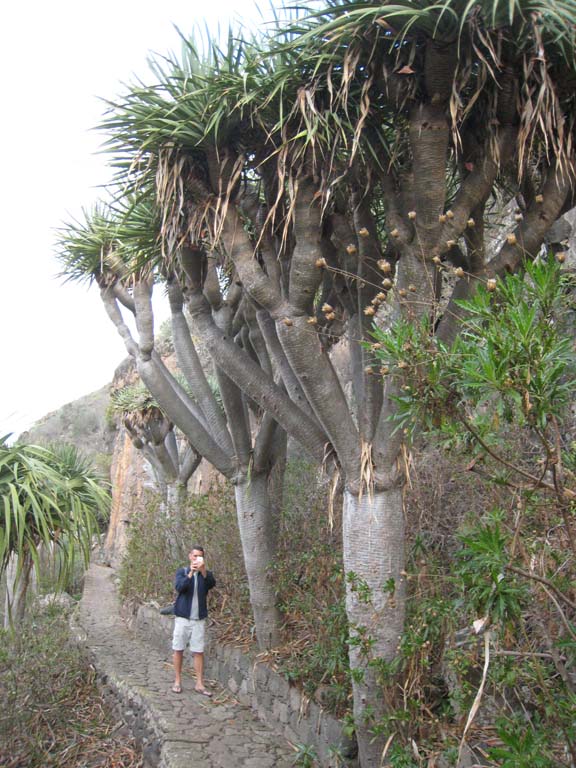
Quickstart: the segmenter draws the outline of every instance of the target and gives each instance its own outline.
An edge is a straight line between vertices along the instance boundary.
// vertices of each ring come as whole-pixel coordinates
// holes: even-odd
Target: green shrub
[[[335,513],[331,522],[329,512],[329,484],[320,480],[317,469],[305,462],[292,460],[287,464],[284,482],[283,503],[280,514],[278,555],[274,574],[278,595],[278,604],[284,616],[287,642],[284,652],[277,657],[278,667],[289,679],[300,684],[307,695],[314,696],[327,708],[341,714],[349,707],[351,690],[348,659],[348,628],[345,607],[345,591],[341,550],[341,527],[340,498],[334,505]]]
[[[174,600],[174,576],[177,568],[187,564],[190,547],[196,543],[205,547],[207,566],[216,573],[217,587],[210,595],[210,615],[223,633],[245,632],[249,638],[252,623],[248,588],[244,568],[237,524],[233,490],[228,484],[215,483],[207,494],[189,496],[181,509],[179,521],[166,518],[157,499],[151,493],[142,511],[132,516],[126,552],[120,570],[120,592],[123,600],[141,602],[152,600],[166,605]]]

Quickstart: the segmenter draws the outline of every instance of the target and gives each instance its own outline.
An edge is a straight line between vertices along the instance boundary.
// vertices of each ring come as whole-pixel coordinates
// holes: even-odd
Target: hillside
[[[116,432],[116,427],[112,420],[108,420],[106,415],[109,399],[111,386],[110,384],[65,405],[41,418],[31,428],[20,436],[21,442],[45,444],[60,442],[72,444],[98,465],[106,464],[103,458],[111,455]]]

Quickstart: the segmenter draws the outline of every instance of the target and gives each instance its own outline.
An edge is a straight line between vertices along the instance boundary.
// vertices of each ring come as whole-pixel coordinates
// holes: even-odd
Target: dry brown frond
[[[366,489],[370,501],[373,497],[374,489],[374,476],[372,454],[372,444],[362,440],[360,462],[360,486],[359,499],[361,500],[364,489]]]

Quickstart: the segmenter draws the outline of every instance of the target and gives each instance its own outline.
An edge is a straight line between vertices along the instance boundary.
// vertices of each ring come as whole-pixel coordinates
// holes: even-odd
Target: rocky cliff
[[[130,515],[141,505],[146,487],[153,487],[153,478],[141,454],[133,446],[124,428],[110,412],[110,395],[112,391],[134,380],[135,374],[132,360],[128,358],[117,367],[110,384],[73,402],[66,404],[59,409],[46,415],[19,437],[23,441],[43,445],[54,443],[65,443],[74,445],[79,451],[90,459],[105,478],[110,480],[112,488],[111,516],[104,547],[106,560],[117,563],[125,547]]]

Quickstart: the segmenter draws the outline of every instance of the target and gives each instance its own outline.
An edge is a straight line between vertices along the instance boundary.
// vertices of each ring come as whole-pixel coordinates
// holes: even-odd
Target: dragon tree
[[[355,723],[363,768],[384,764],[389,733],[381,677],[397,657],[406,611],[404,487],[406,455],[405,435],[392,424],[400,392],[378,363],[372,330],[387,317],[428,324],[430,336],[447,345],[457,336],[464,316],[459,301],[537,256],[551,226],[574,202],[575,3],[519,0],[502,5],[498,0],[388,3],[329,0],[325,7],[289,24],[274,40],[231,41],[227,51],[215,50],[212,65],[201,68],[192,46],[185,46],[181,62],[169,57],[157,69],[157,84],[134,87],[114,105],[105,121],[115,165],[142,195],[151,195],[160,220],[161,267],[171,287],[176,317],[186,302],[195,334],[199,334],[241,410],[247,400],[325,466],[344,488],[343,533]],[[497,249],[490,241],[487,223],[493,202],[513,204],[515,221]],[[333,344],[347,342],[353,364],[353,393],[346,392],[329,357]],[[258,437],[251,447],[245,427],[242,440],[231,430],[241,477],[261,454]],[[139,351],[142,378],[156,396],[151,369],[155,366],[149,334]]]

